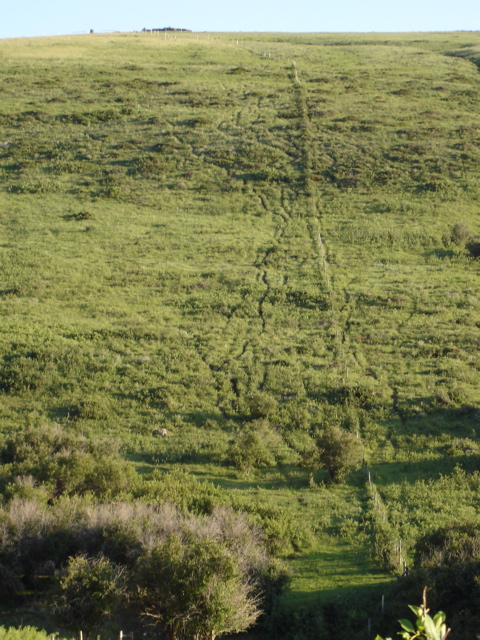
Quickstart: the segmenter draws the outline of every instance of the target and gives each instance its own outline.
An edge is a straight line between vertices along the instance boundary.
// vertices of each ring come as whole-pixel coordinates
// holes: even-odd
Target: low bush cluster
[[[445,611],[456,637],[474,638],[480,625],[480,525],[473,523],[459,524],[451,523],[437,528],[433,528],[420,537],[414,547],[414,565],[408,576],[397,581],[393,587],[389,596],[390,601],[386,611],[392,621],[401,614],[406,602],[417,599],[424,585],[428,585],[428,600],[432,609]]]
[[[451,244],[453,244],[466,249],[470,256],[474,258],[480,258],[480,236],[474,234],[468,225],[464,222],[459,222],[453,226],[450,233],[446,234],[442,238],[445,246],[447,247]]]
[[[285,585],[287,574],[283,566],[268,555],[261,530],[249,523],[245,516],[225,507],[215,508],[209,516],[183,513],[172,504],[152,505],[140,502],[95,502],[78,498],[62,498],[50,506],[18,497],[11,500],[0,512],[1,531],[0,550],[1,597],[11,601],[36,601],[50,608],[55,620],[65,628],[90,634],[121,604],[135,617],[168,630],[172,638],[211,638],[227,632],[244,630],[252,625]]]
[[[64,429],[58,425],[38,427],[30,427],[15,433],[8,437],[0,454],[1,467],[0,472],[0,486],[7,497],[33,495],[35,487],[41,487],[42,492],[49,498],[56,498],[63,495],[90,495],[114,496],[130,487],[135,478],[133,470],[125,464],[119,453],[118,447],[112,441],[93,439]]]

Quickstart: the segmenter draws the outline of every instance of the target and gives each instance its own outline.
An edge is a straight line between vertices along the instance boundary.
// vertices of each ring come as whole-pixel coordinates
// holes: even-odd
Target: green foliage
[[[480,622],[478,613],[480,602],[479,578],[480,574],[479,527],[477,523],[458,524],[454,523],[431,531],[420,538],[415,545],[415,563],[412,579],[426,581],[430,586],[430,599],[435,605],[447,611],[453,628],[467,638]]]
[[[196,638],[207,640],[229,633],[243,631],[252,625],[260,614],[257,601],[252,595],[252,587],[241,573],[237,560],[219,543],[211,540],[189,538],[182,542],[178,536],[169,536],[161,546],[155,547],[139,559],[135,578],[139,591],[139,597],[144,615],[153,620],[154,624],[164,624],[173,639]]]
[[[274,441],[274,437],[267,420],[256,420],[251,423],[244,424],[242,430],[238,432],[235,439],[231,444],[227,453],[228,459],[244,473],[247,475],[256,467],[273,466],[276,462],[272,449],[272,445]]]
[[[329,425],[321,429],[316,438],[316,445],[318,449],[318,458],[321,465],[328,473],[331,481],[335,483],[344,482],[349,473],[361,467],[363,457],[363,448],[361,443],[357,437],[353,434],[333,425]]]
[[[53,496],[69,495],[90,493],[96,495],[115,495],[128,487],[132,488],[135,474],[119,456],[118,448],[113,441],[95,440],[61,429],[59,425],[32,427],[16,432],[6,439],[5,445],[0,451],[0,458],[3,463],[0,478],[4,481],[6,493],[10,498],[26,487],[25,481],[19,483],[19,479],[31,478],[30,484],[37,483]]]
[[[264,392],[260,392],[251,395],[248,399],[248,404],[252,417],[258,419],[267,418],[273,415],[277,408],[277,403],[274,397]]]
[[[172,539],[176,540],[182,550],[178,575],[170,576],[169,588],[184,593],[188,580],[195,579],[194,591],[188,596],[194,599],[174,606],[185,606],[192,615],[203,597],[202,609],[194,623],[198,629],[203,624],[214,624],[218,634],[229,625],[232,630],[251,623],[265,610],[270,608],[288,581],[288,572],[280,561],[270,558],[268,537],[277,523],[273,538],[278,545],[282,533],[278,516],[263,514],[262,528],[253,524],[253,519],[226,507],[216,507],[209,515],[196,515],[176,508],[170,503],[150,504],[140,501],[95,503],[90,500],[64,498],[53,505],[40,504],[36,501],[14,498],[0,513],[3,534],[0,546],[1,595],[5,602],[18,602],[26,592],[44,597],[46,592],[51,591],[52,609],[58,622],[71,629],[90,630],[99,625],[104,617],[115,608],[115,604],[128,586],[128,594],[132,599],[132,615],[137,616],[144,612],[148,598],[157,583],[149,584],[145,573],[152,568],[149,560],[153,549],[168,550]],[[136,598],[140,583],[147,595]],[[260,609],[260,602],[265,596],[265,608]],[[137,576],[137,566],[141,566],[141,577]]]
[[[445,625],[446,616],[443,612],[439,611],[433,618],[428,614],[429,610],[426,603],[426,587],[424,593],[424,600],[422,605],[418,607],[409,605],[410,608],[416,616],[415,626],[407,619],[401,619],[399,622],[403,630],[397,634],[406,640],[413,640],[417,638],[425,640],[445,640],[450,633],[450,629]],[[375,640],[382,640],[381,636],[377,636]]]
[[[309,475],[309,486],[314,486],[315,482],[314,479],[314,475],[315,471],[319,469],[322,465],[322,452],[317,446],[313,446],[305,449],[302,453],[301,458],[301,463],[302,467],[308,471]]]
[[[122,569],[114,565],[106,558],[101,555],[93,558],[82,555],[70,558],[67,565],[58,576],[58,592],[53,595],[52,612],[61,625],[74,631],[85,630],[87,639],[105,617],[109,616],[119,603],[124,593],[124,581]]]
[[[478,524],[469,523],[464,525],[454,524],[436,529],[424,535],[415,544],[415,565],[422,568],[436,568],[471,562],[480,562],[480,528]]]
[[[456,223],[453,227],[451,233],[451,241],[458,245],[464,246],[471,234],[471,230],[466,223],[462,222],[463,223]]]
[[[226,498],[221,490],[210,483],[202,482],[181,468],[177,468],[166,474],[156,469],[142,484],[137,484],[134,496],[152,504],[167,503],[172,503],[186,512],[198,514],[211,514],[215,506],[223,504]]]
[[[470,238],[466,244],[466,248],[470,255],[475,258],[479,258],[480,256],[480,236],[475,236]]]
[[[399,566],[398,543],[408,564],[416,544],[442,512],[442,522],[477,522],[478,492],[478,267],[468,244],[475,239],[479,194],[478,33],[461,34],[176,34],[175,40],[144,33],[1,41],[0,186],[0,281],[0,449],[18,433],[27,433],[23,454],[2,463],[0,485],[8,523],[6,535],[17,555],[2,548],[2,578],[25,604],[50,581],[49,558],[58,570],[70,555],[111,551],[111,561],[134,562],[142,546],[138,532],[120,518],[104,527],[87,527],[83,548],[77,524],[55,530],[48,513],[69,520],[55,509],[81,496],[101,504],[93,510],[99,519],[111,496],[121,504],[175,502],[183,512],[210,517],[219,505],[230,504],[256,522],[271,553],[288,553],[295,568],[287,600],[312,607],[318,592],[324,600],[389,578],[377,571],[376,555],[387,569]],[[347,476],[347,482],[306,488],[301,455],[322,425],[335,424],[361,441],[382,509],[374,511],[360,474]],[[366,628],[362,605],[350,614],[359,638]],[[269,426],[245,437],[240,426],[268,419]],[[24,518],[34,532],[29,538],[19,513],[41,508],[43,516]],[[305,634],[315,635],[321,623],[305,614]],[[30,430],[44,430],[45,446]],[[49,435],[53,423],[64,438]],[[180,464],[186,475],[168,474]],[[121,454],[104,442],[118,441]],[[169,437],[151,435],[164,427]],[[232,473],[229,457],[242,471]],[[300,85],[291,71],[295,59]],[[328,616],[334,630],[335,606]]]
[[[20,629],[12,627],[8,628],[0,627],[0,640],[51,640],[52,634],[48,634],[47,632],[40,630],[31,626],[22,626]],[[55,633],[56,638],[60,637]]]

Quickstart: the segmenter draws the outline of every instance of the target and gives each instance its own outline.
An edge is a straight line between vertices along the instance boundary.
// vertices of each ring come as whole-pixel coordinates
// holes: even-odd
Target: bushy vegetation
[[[243,631],[253,625],[260,614],[260,594],[253,598],[254,585],[247,582],[240,568],[241,558],[235,558],[219,543],[213,540],[195,538],[182,542],[177,536],[171,535],[160,545],[155,547],[145,556],[139,559],[135,580],[139,591],[138,595],[144,615],[158,624],[163,624],[173,639],[194,637],[208,640],[227,633]]]
[[[320,465],[327,471],[332,482],[340,482],[345,480],[349,473],[360,468],[363,457],[363,450],[358,438],[353,434],[333,425],[327,425],[316,438],[316,444],[318,451],[318,457]]]
[[[58,577],[58,589],[52,603],[52,611],[54,616],[62,625],[78,632],[84,630],[88,639],[104,617],[108,616],[116,609],[123,594],[122,570],[114,565],[106,558],[101,555],[96,557],[91,557],[81,555],[70,558]]]
[[[478,33],[406,35],[180,34],[173,38],[144,33],[1,41],[0,86],[0,462],[0,585],[12,622],[55,625],[48,599],[60,588],[64,623],[82,618],[69,610],[76,587],[97,593],[85,576],[98,570],[108,585],[121,581],[122,603],[137,621],[151,617],[179,637],[239,631],[255,620],[258,635],[344,640],[389,633],[384,617],[422,596],[410,586],[413,565],[432,579],[432,607],[445,611],[467,640],[474,637],[473,624],[454,616],[435,570],[417,555],[439,526],[457,522],[460,539],[478,526],[479,334],[478,216],[480,143]],[[176,569],[180,586],[202,552],[216,556],[227,576],[223,592],[211,573],[196,574],[218,603],[236,602],[236,611],[195,597],[215,626],[194,629],[191,601],[174,599],[189,621],[177,628],[154,594],[165,586],[148,578],[149,560],[158,562],[158,575]],[[113,598],[97,609],[84,623],[84,633],[120,623]],[[392,573],[401,574],[406,564],[411,574],[398,581],[398,598],[389,588]],[[382,593],[388,596],[383,617],[378,606]],[[465,570],[475,580],[475,558]]]
[[[53,620],[71,631],[83,630],[87,637],[120,606],[129,610],[132,619],[151,621],[177,638],[209,638],[229,632],[244,630],[253,624],[261,613],[269,610],[288,579],[288,570],[267,553],[262,529],[230,508],[218,507],[208,515],[183,514],[168,501],[161,506],[140,502],[118,502],[97,504],[87,500],[66,498],[49,507],[34,500],[14,498],[1,513],[3,533],[0,555],[0,573],[2,577],[2,598],[6,601],[19,603],[31,600],[33,594],[39,602],[49,603]]]
[[[1,640],[51,640],[51,636],[50,636],[44,631],[39,630],[33,627],[27,626],[20,629],[12,627],[8,628],[0,627],[0,636]]]
[[[426,640],[445,640],[451,631],[445,623],[446,617],[443,612],[439,612],[433,617],[429,615],[429,609],[426,602],[426,593],[427,589],[425,587],[423,603],[420,607],[410,605],[410,609],[415,613],[416,617],[415,626],[407,619],[401,619],[399,622],[403,630],[397,634],[406,640],[413,640],[416,638]],[[376,640],[382,640],[381,636],[377,636]]]

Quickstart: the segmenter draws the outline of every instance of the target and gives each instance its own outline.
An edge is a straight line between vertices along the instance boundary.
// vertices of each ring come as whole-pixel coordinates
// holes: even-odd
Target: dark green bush
[[[97,495],[114,495],[128,488],[132,488],[135,483],[135,474],[131,468],[122,461],[115,443],[110,441],[95,441],[81,435],[64,430],[58,424],[39,428],[31,427],[17,432],[8,437],[0,453],[0,459],[4,465],[0,477],[5,487],[9,483],[9,493],[15,495],[23,488],[21,484],[13,485],[15,479],[21,477],[31,477],[35,482],[45,486],[52,496],[57,497],[64,494],[69,495],[91,493]]]
[[[331,481],[336,483],[344,481],[349,473],[361,467],[363,456],[363,448],[361,442],[355,435],[336,426],[330,425],[322,429],[316,438],[316,442],[319,452],[319,458],[321,466],[328,472]]]
[[[272,433],[266,420],[257,420],[243,426],[241,431],[237,433],[235,439],[230,445],[227,455],[227,459],[242,471],[248,475],[253,468],[274,466],[276,462],[271,446],[272,440]]]
[[[276,399],[268,393],[264,392],[258,392],[250,395],[247,400],[250,412],[253,418],[257,419],[260,418],[267,418],[272,416],[276,412],[278,405]]]
[[[460,525],[452,523],[428,532],[419,539],[414,548],[415,554],[414,567],[407,578],[400,581],[395,585],[391,598],[391,606],[396,616],[405,602],[411,601],[412,597],[416,598],[423,585],[428,585],[429,603],[432,609],[445,611],[455,635],[463,640],[474,640],[477,636],[480,620],[480,526],[475,523]]]
[[[480,236],[475,236],[471,238],[470,238],[466,244],[466,248],[470,255],[475,258],[479,258],[480,256]]]
[[[468,562],[480,562],[480,526],[476,524],[467,524],[463,525],[450,525],[435,530],[421,537],[415,545],[415,566],[425,569],[446,566]]]
[[[453,226],[451,233],[451,241],[460,246],[464,246],[471,235],[471,231],[467,224],[463,222],[457,223]]]
[[[148,551],[139,559],[134,580],[137,586],[138,598],[142,612],[152,624],[165,626],[172,637],[179,640],[192,637],[206,640],[228,633],[244,631],[254,623],[260,614],[259,601],[253,596],[251,583],[242,573],[238,557],[233,556],[221,543],[214,540],[193,536],[182,539],[173,533],[161,544]]]
[[[123,590],[122,573],[128,581],[132,603],[140,606],[138,613],[156,613],[157,619],[167,624],[162,607],[172,607],[161,596],[169,592],[174,600],[176,615],[188,614],[198,630],[216,620],[221,627],[214,629],[219,633],[244,627],[248,621],[253,622],[259,614],[260,599],[266,598],[268,608],[286,584],[288,574],[282,564],[268,557],[264,534],[244,515],[226,507],[214,509],[207,517],[182,512],[171,504],[151,505],[139,501],[94,503],[90,499],[62,498],[51,505],[15,498],[5,507],[0,508],[2,535],[0,539],[0,574],[9,599],[23,595],[26,600],[50,591],[56,617],[70,628],[90,630],[112,610]],[[278,529],[273,536],[278,540]]]
[[[111,563],[108,559],[101,555],[94,557],[79,555],[70,558],[67,565],[59,574],[57,580],[57,588],[53,595],[52,612],[59,623],[73,631],[85,630],[87,639],[104,618],[110,615],[119,603],[125,593],[124,572],[121,568]]]

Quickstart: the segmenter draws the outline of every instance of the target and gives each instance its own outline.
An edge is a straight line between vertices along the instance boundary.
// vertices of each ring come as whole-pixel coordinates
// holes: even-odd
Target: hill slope
[[[480,39],[477,33],[385,35],[156,35],[145,33],[2,41],[0,85],[0,303],[1,323],[0,426],[4,440],[12,431],[58,423],[66,431],[117,440],[126,458],[146,477],[155,467],[165,472],[180,465],[196,477],[215,484],[242,504],[271,506],[301,525],[279,553],[292,554],[293,580],[284,602],[309,604],[322,593],[351,599],[352,588],[390,580],[380,565],[400,570],[417,538],[439,514],[456,521],[477,519],[480,336],[478,264],[465,248],[466,237],[479,234],[480,82],[478,67]],[[310,488],[300,457],[315,431],[331,422],[353,432],[363,444],[372,483],[365,468],[350,477],[346,485]],[[270,458],[247,476],[229,464],[230,446],[253,421],[263,421]],[[151,435],[165,427],[169,437]]]

